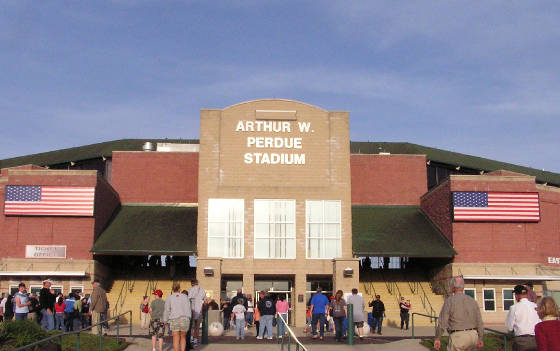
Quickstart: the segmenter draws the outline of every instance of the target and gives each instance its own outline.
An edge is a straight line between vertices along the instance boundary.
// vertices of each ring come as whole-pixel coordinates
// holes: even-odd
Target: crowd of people
[[[203,311],[210,305],[206,297],[206,293],[204,289],[200,287],[198,281],[193,279],[189,290],[181,290],[180,284],[176,282],[172,286],[171,294],[164,299],[163,296],[163,291],[158,289],[153,292],[153,300],[149,303],[149,297],[145,295],[140,305],[141,325],[142,328],[147,328],[148,332],[152,339],[152,349],[162,351],[163,349],[164,337],[167,332],[171,334],[173,339],[173,349],[176,351],[183,351],[197,346],[199,342],[199,334],[203,316]]]
[[[516,285],[513,290],[516,303],[509,308],[505,323],[506,329],[514,334],[512,346],[512,351],[539,351],[560,350],[560,326],[558,305],[552,297],[538,297],[533,289],[533,284],[530,282],[524,285]],[[453,277],[450,282],[450,286],[452,295],[446,299],[440,313],[434,348],[439,351],[441,344],[441,337],[446,330],[449,334],[448,350],[469,350],[483,347],[484,328],[479,306],[475,300],[464,293],[464,281],[462,277]]]
[[[71,292],[65,296],[61,293],[58,293],[51,288],[51,281],[47,280],[43,282],[43,287],[38,294],[27,292],[27,287],[23,282],[18,285],[18,291],[13,295],[4,293],[0,303],[0,321],[8,321],[14,319],[17,321],[29,319],[38,323],[46,330],[60,330],[64,332],[86,328],[92,324],[90,307],[92,299],[89,293],[84,295],[82,292]]]

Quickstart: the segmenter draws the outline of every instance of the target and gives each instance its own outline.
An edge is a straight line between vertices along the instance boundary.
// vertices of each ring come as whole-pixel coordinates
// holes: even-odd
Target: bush
[[[485,333],[483,341],[484,344],[482,349],[476,349],[482,351],[504,351],[504,346],[503,335],[492,333]],[[431,350],[435,350],[433,347],[434,341],[433,339],[422,339],[421,344]],[[441,346],[440,351],[447,351],[448,338],[449,337],[445,336],[441,338]],[[508,342],[508,350],[511,350],[511,346],[512,340],[508,337],[507,344]]]
[[[16,321],[7,321],[0,324],[0,350],[11,350],[43,339],[49,336],[45,331],[41,330],[40,326],[35,322],[30,320]]]

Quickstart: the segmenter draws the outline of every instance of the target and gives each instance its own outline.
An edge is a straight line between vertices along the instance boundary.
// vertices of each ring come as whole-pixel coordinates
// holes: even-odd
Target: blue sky
[[[123,138],[198,138],[200,108],[223,108],[242,101],[264,98],[282,98],[298,100],[330,110],[350,111],[352,141],[404,141],[560,173],[560,47],[560,3],[551,1],[240,1],[0,1],[0,114],[2,121],[0,159]]]

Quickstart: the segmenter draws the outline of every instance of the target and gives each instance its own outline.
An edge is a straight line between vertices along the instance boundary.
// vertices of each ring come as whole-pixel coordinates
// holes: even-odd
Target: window
[[[16,294],[19,290],[18,285],[10,285],[9,287],[10,295],[12,295],[12,296]]]
[[[483,296],[484,304],[483,302],[484,311],[494,311],[496,310],[495,301],[495,289],[493,288],[485,288],[487,289],[483,289]]]
[[[38,297],[40,294],[40,290],[42,289],[42,285],[31,285],[30,288],[30,293],[32,294],[36,294]]]
[[[384,258],[382,257],[371,257],[371,268],[374,269],[383,269],[384,265]]]
[[[208,257],[242,258],[244,253],[243,247],[244,241],[243,223],[244,223],[244,199],[209,199],[208,210]]]
[[[63,293],[63,287],[61,286],[51,286],[51,289],[55,291],[55,295],[60,294],[58,293]]]
[[[389,259],[389,263],[388,268],[391,269],[400,269],[401,267],[401,262],[400,257],[390,257]]]
[[[513,289],[505,288],[506,289],[502,289],[503,303],[503,310],[508,312],[510,308],[515,302],[514,296]]]
[[[469,296],[476,300],[476,288],[464,288],[464,293]]]
[[[308,200],[306,203],[306,253],[307,258],[333,258],[341,256],[341,202],[334,200]]]
[[[83,291],[83,286],[71,286],[70,291],[73,293],[82,293]]]
[[[296,258],[296,240],[295,217],[295,200],[254,200],[254,232],[255,236],[254,255],[255,258]]]

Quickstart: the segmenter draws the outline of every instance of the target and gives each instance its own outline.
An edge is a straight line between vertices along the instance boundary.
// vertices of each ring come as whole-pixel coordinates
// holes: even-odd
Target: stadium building
[[[387,308],[388,324],[399,321],[398,300],[402,295],[412,300],[413,311],[434,315],[440,311],[450,276],[461,275],[466,279],[467,292],[478,300],[486,324],[501,323],[513,302],[512,286],[532,281],[538,295],[557,295],[560,291],[560,174],[543,171],[408,143],[354,142],[349,141],[349,112],[329,111],[297,101],[269,99],[241,103],[222,109],[201,110],[200,140],[171,140],[125,139],[0,160],[0,235],[0,292],[14,291],[21,280],[36,293],[46,277],[54,281],[54,287],[66,294],[71,291],[91,292],[91,279],[99,277],[109,292],[112,314],[130,309],[137,315],[141,297],[156,288],[169,291],[174,280],[186,287],[189,280],[196,276],[211,298],[218,300],[230,295],[239,287],[256,298],[256,291],[265,290],[285,295],[291,304],[290,323],[301,327],[305,322],[305,305],[318,286],[329,293],[358,287],[367,300],[380,293]]]

